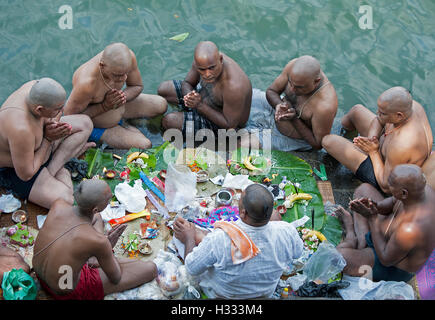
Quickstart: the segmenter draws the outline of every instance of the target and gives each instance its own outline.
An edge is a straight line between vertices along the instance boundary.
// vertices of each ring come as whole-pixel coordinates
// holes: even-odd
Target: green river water
[[[336,88],[339,101],[338,119],[356,103],[362,103],[374,111],[379,94],[390,87],[398,85],[406,87],[425,108],[433,128],[435,123],[435,96],[433,92],[435,85],[435,0],[362,1],[340,0],[208,0],[151,0],[93,0],[89,1],[65,0],[0,0],[0,97],[1,103],[24,82],[41,77],[51,77],[62,83],[69,94],[72,86],[72,76],[75,69],[102,50],[111,42],[124,42],[136,53],[143,80],[145,93],[155,93],[161,81],[176,78],[183,79],[191,65],[194,46],[201,40],[213,40],[219,49],[237,61],[251,79],[253,87],[265,90],[291,58],[306,54],[313,55],[321,62],[322,68]],[[64,4],[72,8],[72,29],[60,29],[58,21],[64,16],[58,10]],[[358,12],[363,4],[372,7],[373,29],[361,29],[359,21],[367,12]],[[182,43],[168,39],[172,36],[189,31],[189,36]]]

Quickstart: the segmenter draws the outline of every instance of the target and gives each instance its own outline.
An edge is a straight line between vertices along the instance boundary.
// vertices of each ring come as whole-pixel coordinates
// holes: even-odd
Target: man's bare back
[[[104,235],[104,224],[99,213],[106,208],[112,196],[111,190],[105,181],[92,179],[81,182],[77,187],[74,194],[77,206],[73,206],[60,200],[56,201],[52,207],[42,228],[35,242],[33,261],[34,270],[38,276],[54,295],[70,299],[82,299],[83,290],[94,293],[93,298],[101,298],[105,295],[115,292],[119,292],[136,287],[155,278],[157,274],[157,269],[155,263],[132,259],[116,258],[112,250],[127,225],[119,225],[110,230],[108,234]],[[81,278],[83,272],[87,275]]]
[[[33,263],[35,271],[38,275],[55,293],[64,295],[70,293],[76,287],[80,277],[80,272],[84,264],[92,257],[96,255],[95,248],[103,245],[107,238],[102,234],[97,232],[92,226],[91,221],[83,219],[77,216],[72,206],[58,200],[52,207],[42,228],[39,233],[34,249],[35,255],[49,245],[48,249],[33,257]],[[59,284],[65,284],[60,279],[65,276],[66,270],[72,270],[73,288],[68,289],[59,288]],[[60,238],[50,245],[51,242],[60,236]],[[75,226],[78,226],[68,232],[65,232]],[[62,268],[67,265],[68,269]]]
[[[32,116],[30,112],[27,109],[25,100],[31,88],[36,81],[34,80],[26,83],[9,96],[7,100],[3,104],[0,109],[0,127],[5,129],[0,131],[0,167],[14,167],[10,150],[9,139],[21,131],[12,129],[17,128],[21,128],[26,131],[27,134],[34,136],[34,153],[38,150],[41,145],[43,136],[43,126],[45,122],[43,118],[38,119]],[[48,156],[44,159],[47,160]]]

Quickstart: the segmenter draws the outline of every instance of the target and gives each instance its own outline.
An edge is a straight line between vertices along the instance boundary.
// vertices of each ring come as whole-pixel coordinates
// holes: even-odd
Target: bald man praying
[[[386,194],[390,194],[387,180],[394,167],[400,164],[415,164],[421,167],[429,156],[432,150],[433,138],[430,125],[424,109],[418,102],[414,101],[409,91],[402,87],[394,87],[387,90],[380,95],[377,102],[378,110],[376,115],[360,104],[354,106],[342,119],[342,127],[349,131],[356,130],[360,135],[351,142],[343,137],[335,135],[329,135],[324,138],[322,144],[326,151],[354,173],[362,181],[372,185]]]
[[[269,87],[266,91],[266,98],[270,106],[275,110],[274,115],[275,125],[278,131],[288,139],[273,138],[272,145],[273,149],[278,149],[286,151],[307,151],[311,149],[318,150],[322,148],[322,141],[323,137],[329,134],[337,111],[338,103],[336,93],[334,87],[325,74],[321,69],[320,63],[314,57],[306,55],[293,59],[286,65],[281,73]],[[284,140],[280,143],[279,144],[279,140]]]
[[[80,155],[95,143],[86,143],[92,130],[92,123],[88,116],[83,115],[61,116],[66,97],[66,93],[63,87],[55,80],[48,78],[37,80],[29,81],[9,96],[0,109],[0,186],[11,190],[23,199],[26,199],[48,209],[54,201],[60,198],[68,203],[73,204],[73,186],[69,171],[64,168],[64,164],[72,158]]]
[[[373,281],[409,281],[418,270],[425,264],[435,247],[435,235],[433,228],[435,221],[435,192],[427,183],[421,168],[416,165],[403,164],[395,167],[390,174],[387,181],[392,197],[386,198],[370,184],[363,184],[355,191],[354,200],[350,202],[350,208],[354,213],[353,215],[341,207],[335,212],[342,222],[346,236],[342,242],[337,246],[337,250],[341,253],[347,262],[344,273],[354,276],[363,276],[367,269],[360,267],[367,266],[372,268]],[[358,225],[356,219],[360,217]]]
[[[199,129],[208,129],[212,131],[217,139],[219,129],[239,129],[245,126],[250,114],[252,91],[251,82],[245,73],[235,61],[220,51],[214,43],[209,41],[199,42],[195,49],[192,67],[183,81],[175,80],[161,83],[158,90],[158,94],[166,99],[169,103],[177,105],[185,112],[174,112],[166,115],[162,122],[164,129],[172,128],[181,130],[185,138],[187,132],[195,134]]]
[[[132,147],[146,149],[151,147],[151,141],[146,137],[135,127],[128,124],[122,120],[137,118],[152,118],[167,112],[167,101],[160,96],[142,93],[143,85],[135,54],[124,43],[114,43],[109,45],[101,52],[78,68],[73,75],[73,89],[65,107],[65,114],[87,114],[95,125],[89,141],[98,142],[104,142],[113,148],[128,149]]]

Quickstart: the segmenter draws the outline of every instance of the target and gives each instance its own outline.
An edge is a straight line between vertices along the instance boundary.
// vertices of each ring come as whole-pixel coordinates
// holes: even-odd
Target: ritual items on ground
[[[150,211],[146,209],[142,211],[141,212],[128,214],[123,217],[109,220],[110,225],[112,226],[134,220],[135,219],[143,217],[149,217],[151,213],[150,212]]]
[[[34,238],[29,231],[28,227],[24,227],[21,223],[19,223],[13,226],[12,226],[8,229],[6,233],[10,238],[10,243],[24,247],[30,246],[34,244]]]
[[[28,217],[28,213],[26,211],[22,210],[16,210],[12,215],[12,220],[16,223],[25,223],[27,221]]]

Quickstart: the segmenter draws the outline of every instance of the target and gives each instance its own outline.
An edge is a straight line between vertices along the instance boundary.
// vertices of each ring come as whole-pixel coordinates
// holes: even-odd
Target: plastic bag
[[[2,195],[0,198],[0,212],[2,211],[5,213],[10,213],[20,208],[21,206],[21,202],[11,194],[6,194],[8,195]]]
[[[169,163],[166,176],[165,185],[165,205],[169,212],[177,212],[179,211],[188,205],[194,200],[197,193],[196,184],[197,183],[196,174],[194,173],[186,166]]]
[[[351,284],[348,288],[340,289],[338,292],[344,300],[415,300],[413,287],[404,282],[388,281],[384,281],[374,282],[369,279],[362,277],[353,277],[346,275],[344,275],[343,279]]]
[[[296,276],[290,277],[286,280],[286,283],[291,287],[293,291],[297,291],[306,281],[307,279],[306,275],[302,274],[297,274]]]
[[[22,269],[13,269],[10,271],[4,273],[3,278],[2,286],[3,292],[3,296],[5,300],[35,300],[37,295],[37,288],[33,278]]]
[[[119,202],[125,205],[127,211],[132,213],[136,213],[144,210],[146,205],[146,194],[142,187],[142,182],[140,179],[135,181],[133,188],[126,182],[121,183],[116,186],[114,191],[115,195]]]
[[[311,282],[306,283],[302,286],[301,286],[297,292],[299,297],[316,297],[337,298],[341,298],[338,290],[343,289],[349,287],[350,283],[346,281],[341,281],[336,281],[329,284],[317,284],[311,281]]]
[[[170,261],[166,261],[160,268],[156,279],[159,286],[163,294],[168,297],[174,296],[178,294],[184,290],[185,286],[182,276],[178,270],[177,265]]]
[[[311,281],[320,280],[324,283],[327,283],[330,278],[335,276],[343,270],[346,265],[346,261],[343,257],[333,245],[327,242],[322,242],[319,246],[317,250],[309,259],[306,263],[303,270],[303,274],[307,276],[307,281]]]

